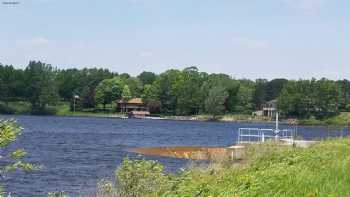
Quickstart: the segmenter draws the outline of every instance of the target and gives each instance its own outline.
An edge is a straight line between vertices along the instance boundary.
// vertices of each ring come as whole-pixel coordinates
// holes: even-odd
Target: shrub
[[[3,102],[0,102],[0,113],[3,114],[12,114],[16,113],[14,111],[10,106]]]
[[[159,196],[167,184],[168,180],[167,177],[163,173],[163,166],[156,161],[140,160],[130,160],[126,157],[116,172],[116,183],[114,184],[110,181],[106,180],[102,180],[98,185],[98,197],[134,197],[155,196]]]
[[[53,115],[57,114],[57,108],[53,106],[46,106],[45,108],[39,109],[33,109],[31,113],[34,115]]]
[[[31,104],[27,102],[23,101],[19,101],[13,102],[3,103],[5,102],[0,101],[0,113],[3,114],[28,114],[31,110]]]
[[[0,176],[2,177],[6,175],[6,173],[17,170],[21,170],[30,171],[34,169],[34,167],[32,164],[22,161],[22,158],[26,156],[27,153],[22,149],[19,149],[9,153],[5,153],[7,152],[2,150],[4,149],[14,142],[21,133],[22,128],[13,120],[0,120],[0,147],[1,153],[0,157],[2,162],[1,161],[0,170]]]

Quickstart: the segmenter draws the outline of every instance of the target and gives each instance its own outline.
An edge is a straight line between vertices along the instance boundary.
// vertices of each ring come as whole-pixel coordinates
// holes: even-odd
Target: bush
[[[36,115],[53,115],[57,114],[57,108],[53,106],[46,106],[45,108],[41,109],[32,110],[31,114]]]
[[[5,153],[8,151],[3,151],[8,147],[21,135],[21,132],[22,128],[13,120],[0,120],[0,147],[1,153],[0,157],[2,162],[1,161],[0,170],[0,177],[4,177],[8,173],[17,170],[31,171],[35,169],[35,167],[31,164],[25,162],[21,160],[28,154],[22,149],[18,149],[12,152],[8,153]],[[2,196],[1,192],[0,196]]]
[[[0,114],[26,114],[30,113],[31,109],[31,104],[27,102],[21,101],[12,102],[8,102],[7,104],[4,102],[0,101]]]
[[[116,183],[114,184],[110,181],[106,180],[102,180],[98,185],[98,197],[133,197],[156,196],[160,196],[166,185],[168,181],[167,177],[163,173],[163,166],[156,161],[138,160],[130,160],[126,157],[116,172]]]
[[[14,108],[13,110],[10,106],[3,102],[0,102],[0,113],[3,114],[13,114],[15,113]]]

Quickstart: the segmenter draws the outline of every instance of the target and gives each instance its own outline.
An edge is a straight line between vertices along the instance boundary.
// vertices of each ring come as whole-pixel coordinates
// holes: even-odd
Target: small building
[[[120,112],[127,112],[138,111],[149,111],[146,108],[146,107],[141,98],[133,98],[128,101],[120,100],[117,103],[117,111]]]
[[[274,118],[276,116],[277,110],[277,100],[275,99],[270,101],[269,101],[263,104],[262,107],[263,116],[268,116],[266,117]]]

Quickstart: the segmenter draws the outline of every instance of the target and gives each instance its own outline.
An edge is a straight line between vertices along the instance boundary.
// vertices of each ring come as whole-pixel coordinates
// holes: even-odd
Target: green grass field
[[[227,169],[202,171],[197,169],[189,173],[190,179],[186,178],[183,182],[181,187],[170,193],[174,194],[177,193],[181,196],[195,196],[199,194],[202,196],[350,196],[349,183],[350,185],[350,173],[348,170],[350,167],[350,138],[337,140],[324,142],[307,149],[286,148],[285,150],[274,150],[261,157],[258,157],[247,166],[233,167]]]
[[[112,182],[103,182],[99,184],[100,196],[108,197],[123,196],[186,196],[190,197],[194,196],[209,197],[219,196],[223,197],[240,196],[264,196],[268,197],[275,196],[281,197],[288,196],[296,197],[305,196],[350,196],[350,138],[329,140],[315,145],[306,149],[287,147],[282,148],[274,145],[261,145],[252,149],[249,160],[239,163],[228,163],[224,162],[217,164],[213,164],[208,167],[192,167],[177,174],[173,175],[163,174],[161,165],[150,161],[140,160],[132,161],[128,160],[124,162],[116,173],[117,184],[113,186]]]

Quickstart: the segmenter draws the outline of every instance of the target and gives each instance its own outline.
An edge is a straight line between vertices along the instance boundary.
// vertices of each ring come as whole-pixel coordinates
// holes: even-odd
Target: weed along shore
[[[293,140],[295,141],[281,140],[277,142],[272,141],[268,141],[264,143],[247,144],[240,144],[227,147],[193,147],[189,146],[169,147],[156,147],[136,148],[132,148],[128,149],[128,151],[140,154],[147,155],[167,157],[179,158],[195,160],[199,160],[222,161],[226,160],[235,161],[246,160],[249,154],[248,153],[252,148],[259,145],[263,146],[267,144],[273,144],[277,147],[282,147],[288,146],[298,148],[307,148],[319,141]]]
[[[229,158],[233,160],[243,159],[244,151],[244,146],[221,147],[192,147],[189,146],[185,147],[162,147],[140,148],[135,148],[127,149],[131,152],[147,155],[151,155],[169,157],[189,159],[196,160],[209,160],[218,161]]]
[[[350,174],[348,170],[350,166],[350,138],[339,138],[310,143],[309,146],[304,146],[305,141],[298,141],[293,147],[289,144],[267,142],[256,144],[250,144],[244,148],[245,152],[244,160],[213,160],[209,166],[192,166],[176,174],[171,174],[163,173],[163,169],[161,164],[154,161],[140,160],[124,160],[122,164],[117,171],[116,182],[122,182],[129,180],[122,188],[110,188],[108,197],[113,194],[135,192],[143,196],[161,196],[165,193],[169,196],[261,196],[265,197],[276,196],[281,196],[285,197],[290,196],[296,197],[303,196],[350,196],[350,191],[348,188]],[[190,151],[201,152],[224,153],[223,149],[199,147],[179,147],[177,148],[166,148],[158,149],[156,148],[142,149],[137,150],[141,153],[156,154],[165,156],[190,157]],[[133,187],[136,183],[138,185],[137,189]],[[99,192],[104,193],[106,189]],[[108,181],[106,185],[111,184]]]

